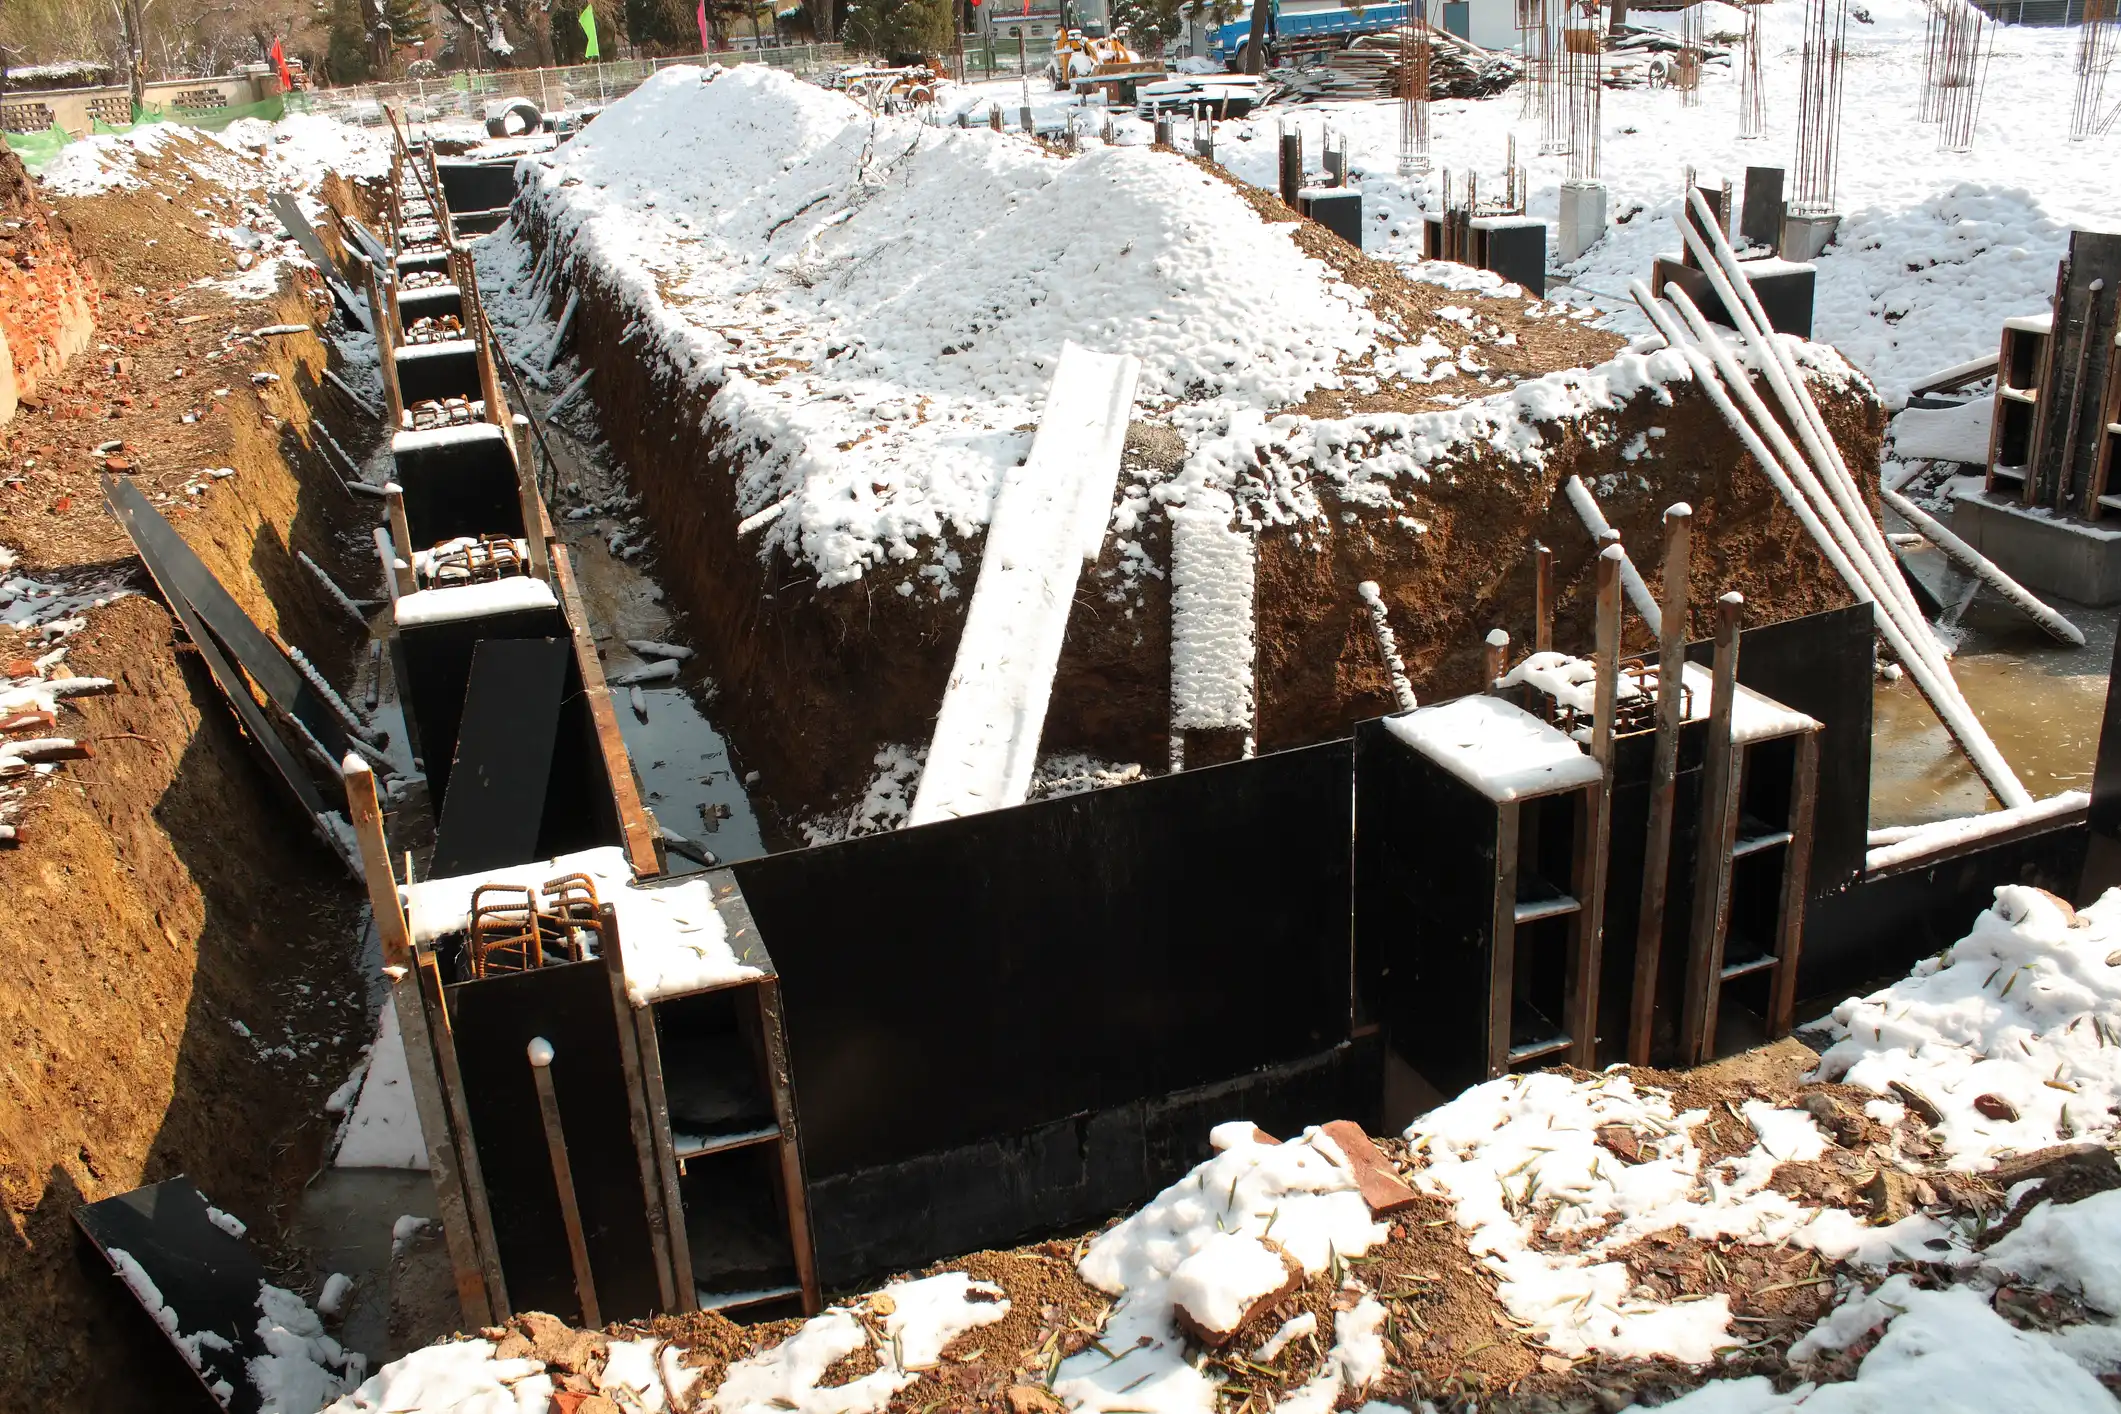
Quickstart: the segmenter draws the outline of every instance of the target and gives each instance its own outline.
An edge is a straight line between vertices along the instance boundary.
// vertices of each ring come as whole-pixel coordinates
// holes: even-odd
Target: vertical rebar
[[[1534,542],[1535,606],[1534,651],[1549,652],[1553,650],[1554,584],[1553,551],[1542,543]]]
[[[1762,81],[1762,45],[1759,0],[1750,0],[1744,7],[1744,26],[1740,60],[1741,75],[1740,98],[1740,139],[1759,139],[1764,133],[1764,105]]]
[[[530,1063],[550,1161],[568,1245],[583,1326],[594,1330],[602,1324],[586,1240],[550,1068],[556,1053],[550,1042],[538,1036],[525,1048]]]
[[[1430,165],[1429,93],[1432,46],[1426,12],[1427,0],[1409,0],[1407,18],[1400,31],[1399,93],[1400,99],[1400,141],[1398,171],[1403,176],[1425,173]]]
[[[1790,213],[1797,215],[1823,215],[1833,211],[1837,182],[1838,142],[1846,40],[1847,0],[1807,0],[1800,73],[1800,117]]]

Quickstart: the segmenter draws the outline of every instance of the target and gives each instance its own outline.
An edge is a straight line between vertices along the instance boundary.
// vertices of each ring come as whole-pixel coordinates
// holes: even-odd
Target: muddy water
[[[2084,648],[2071,648],[2052,639],[1986,589],[1967,611],[1952,669],[1975,712],[2035,799],[2089,786],[2121,607],[2094,609],[2053,601],[2088,637]],[[1875,697],[1871,813],[1872,827],[1920,822],[1986,811],[1995,804],[1910,680],[1879,684]],[[1948,603],[1955,602],[1968,580],[1925,549],[1912,557],[1914,572]]]
[[[725,864],[765,853],[759,826],[727,744],[701,707],[717,690],[694,657],[681,663],[678,681],[638,687],[613,686],[614,707],[648,805],[666,831],[692,840]],[[611,554],[599,520],[568,523],[562,532],[574,561],[590,622],[609,679],[652,662],[627,647],[627,639],[684,643],[653,579],[632,564]],[[668,860],[672,874],[697,870],[700,866],[671,851]]]

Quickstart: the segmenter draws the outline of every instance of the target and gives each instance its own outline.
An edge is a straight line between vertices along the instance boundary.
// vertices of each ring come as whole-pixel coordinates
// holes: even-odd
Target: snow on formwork
[[[1377,348],[1379,325],[1364,296],[1298,247],[1293,223],[1265,224],[1235,189],[1173,153],[1103,145],[1066,159],[1012,136],[869,115],[849,100],[761,66],[706,71],[680,66],[662,71],[559,152],[530,161],[532,218],[562,250],[593,265],[671,366],[715,392],[708,417],[747,451],[737,504],[742,517],[787,503],[760,540],[814,566],[823,585],[845,583],[886,562],[938,557],[943,535],[970,536],[986,523],[1002,472],[1019,457],[1064,341],[1139,358],[1145,407],[1185,398],[1270,408],[1298,401]]]
[[[919,824],[1022,803],[1031,783],[1052,686],[1082,564],[1099,556],[1106,530],[1140,363],[1132,357],[1098,354],[1071,343],[1064,345],[1029,457],[1005,473],[989,527],[979,577],[908,824]]]
[[[539,888],[577,872],[590,878],[600,902],[613,906],[623,933],[628,994],[637,1007],[655,999],[759,975],[757,968],[738,960],[706,879],[701,875],[666,883],[637,883],[620,847],[604,846],[543,861],[473,874],[421,881],[400,887],[413,942],[428,942],[470,929],[473,891],[489,883]]]

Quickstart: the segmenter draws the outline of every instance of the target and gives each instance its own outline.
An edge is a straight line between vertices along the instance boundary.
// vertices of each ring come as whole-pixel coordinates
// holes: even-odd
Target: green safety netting
[[[8,132],[4,134],[8,147],[14,150],[27,169],[35,170],[47,163],[70,139],[64,129],[55,124],[44,132],[24,133]]]
[[[133,124],[122,127],[110,127],[99,122],[94,125],[97,132],[121,132],[143,123],[164,121],[218,132],[240,119],[254,118],[269,122],[280,120],[286,113],[284,97],[275,96],[260,102],[203,109],[185,109],[136,106]]]

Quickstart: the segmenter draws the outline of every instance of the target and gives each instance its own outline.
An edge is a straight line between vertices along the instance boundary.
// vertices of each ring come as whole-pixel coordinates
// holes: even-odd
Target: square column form
[[[1606,191],[1602,183],[1590,181],[1567,181],[1560,188],[1560,213],[1557,234],[1560,260],[1564,265],[1577,260],[1604,235],[1606,227]]]

